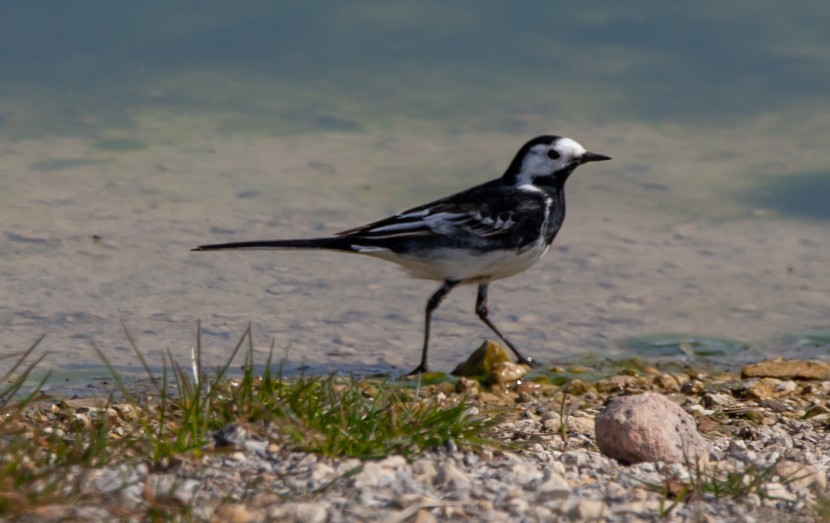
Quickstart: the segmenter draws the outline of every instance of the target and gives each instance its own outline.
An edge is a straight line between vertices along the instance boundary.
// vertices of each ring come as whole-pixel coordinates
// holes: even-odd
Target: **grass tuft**
[[[119,374],[100,349],[94,347],[115,382],[116,391],[108,398],[81,400],[54,400],[39,392],[48,375],[25,395],[22,388],[44,356],[29,361],[40,340],[18,355],[11,369],[2,376],[5,386],[0,391],[0,517],[25,515],[41,507],[84,502],[105,503],[85,479],[98,467],[145,463],[153,470],[163,470],[182,457],[196,458],[213,448],[213,434],[231,425],[244,426],[249,434],[275,443],[274,451],[284,449],[371,460],[397,454],[410,458],[450,442],[463,449],[502,445],[486,436],[488,430],[501,420],[470,408],[462,395],[430,394],[430,386],[411,387],[382,380],[362,380],[354,377],[312,376],[284,377],[282,365],[273,365],[273,343],[261,374],[255,373],[253,337],[249,325],[221,368],[209,374],[201,366],[201,340],[198,333],[189,366],[180,365],[168,351],[160,376],[154,374],[125,325],[125,335],[149,379],[150,393],[141,394]],[[149,505],[148,519],[178,518],[188,515],[191,507],[177,506],[173,499],[159,499]],[[231,366],[241,351],[245,357],[240,375],[230,376]]]
[[[647,489],[662,494],[659,516],[663,518],[669,517],[674,509],[680,505],[700,500],[707,496],[711,496],[717,499],[735,499],[752,494],[756,495],[760,498],[766,498],[764,486],[768,483],[777,475],[776,468],[783,458],[783,456],[773,462],[761,465],[751,464],[742,470],[732,471],[719,471],[706,469],[699,463],[686,462],[690,473],[690,479],[684,482],[674,478],[667,479],[661,484],[643,483]],[[783,477],[779,480],[785,484],[800,479],[797,477]]]
[[[481,434],[497,422],[471,412],[462,400],[446,405],[437,399],[419,399],[409,390],[395,388],[384,382],[372,384],[350,379],[301,377],[289,383],[278,381],[276,395],[270,400],[247,402],[248,407],[255,407],[248,419],[252,421],[261,416],[268,420],[281,420],[277,430],[282,441],[293,448],[327,455],[356,457],[362,459],[379,459],[394,453],[409,457],[450,441],[469,447],[481,447],[489,443]]]

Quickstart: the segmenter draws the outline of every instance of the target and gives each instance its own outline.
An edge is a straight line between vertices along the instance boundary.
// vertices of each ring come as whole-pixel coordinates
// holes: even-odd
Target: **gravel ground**
[[[44,506],[31,511],[20,521],[139,521],[147,519],[153,507],[191,507],[185,519],[212,521],[390,522],[473,521],[654,521],[664,516],[666,521],[824,521],[830,513],[827,479],[830,466],[829,408],[830,381],[764,377],[742,378],[732,375],[709,376],[694,371],[669,374],[650,372],[638,377],[619,374],[592,384],[576,380],[563,387],[528,382],[505,390],[483,390],[463,380],[456,386],[473,398],[470,409],[486,409],[499,404],[515,414],[496,428],[496,439],[522,445],[514,450],[466,451],[449,442],[410,461],[398,456],[364,462],[293,451],[272,442],[261,432],[234,424],[213,435],[213,443],[201,456],[184,457],[156,471],[141,461],[72,472],[83,476],[81,492],[89,502],[73,506]],[[595,446],[594,419],[609,397],[650,391],[661,392],[694,417],[701,433],[711,445],[709,469],[701,470],[678,463],[643,463],[627,466],[602,455]],[[455,394],[446,384],[429,389],[434,394]],[[565,413],[565,428],[559,413]]]

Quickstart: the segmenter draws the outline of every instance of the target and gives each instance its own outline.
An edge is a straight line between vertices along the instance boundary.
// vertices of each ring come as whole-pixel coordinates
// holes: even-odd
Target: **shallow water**
[[[93,2],[81,10],[50,4],[55,23],[46,31],[35,6],[3,6],[0,57],[0,342],[5,353],[23,350],[45,332],[46,365],[61,370],[100,368],[93,344],[121,369],[139,368],[121,321],[156,368],[163,350],[186,362],[200,321],[205,364],[220,365],[250,323],[258,356],[264,360],[270,346],[294,368],[354,372],[408,370],[419,358],[424,303],[438,284],[401,278],[396,267],[374,260],[328,253],[191,253],[199,243],[321,235],[349,228],[499,176],[521,143],[540,133],[564,134],[615,160],[581,168],[568,184],[568,219],[548,257],[528,272],[491,286],[492,320],[519,346],[545,363],[588,355],[753,360],[772,355],[830,358],[830,149],[826,148],[830,119],[830,37],[825,33],[830,11],[824,3],[731,5],[712,13],[703,6],[561,4],[520,11],[508,4],[328,5],[185,8],[149,1],[126,9]],[[449,370],[490,334],[473,314],[474,288],[455,290],[434,316],[431,361],[435,369]],[[719,340],[740,350],[688,352],[688,342],[653,344],[654,340]]]

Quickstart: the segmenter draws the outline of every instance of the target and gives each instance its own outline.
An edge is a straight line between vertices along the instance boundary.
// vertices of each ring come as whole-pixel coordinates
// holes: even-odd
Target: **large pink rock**
[[[685,463],[706,466],[708,462],[709,445],[698,432],[693,417],[661,394],[647,392],[639,395],[619,397],[610,400],[595,418],[595,432],[598,447],[603,454],[626,464],[649,462]]]

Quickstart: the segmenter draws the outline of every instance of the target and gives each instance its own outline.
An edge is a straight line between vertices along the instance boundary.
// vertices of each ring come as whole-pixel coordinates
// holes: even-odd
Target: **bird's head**
[[[505,173],[503,178],[509,180],[515,185],[521,187],[534,188],[562,184],[577,166],[587,162],[608,160],[612,159],[607,156],[587,151],[581,144],[570,138],[548,135],[537,137],[526,143],[518,152]]]

